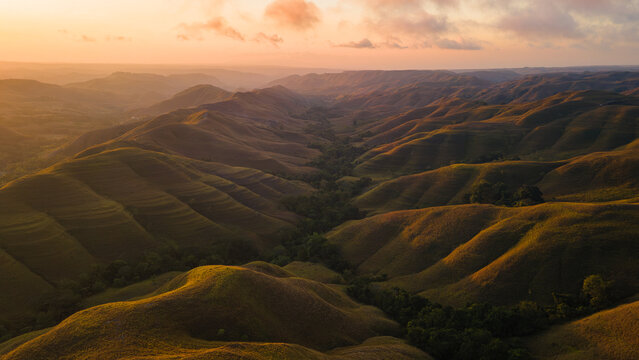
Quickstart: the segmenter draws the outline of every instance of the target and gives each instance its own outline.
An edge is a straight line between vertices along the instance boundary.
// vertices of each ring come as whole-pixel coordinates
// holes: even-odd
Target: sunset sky
[[[639,64],[639,0],[307,0],[62,0],[0,0],[0,61],[238,65],[271,65],[349,68],[493,68],[498,67]]]

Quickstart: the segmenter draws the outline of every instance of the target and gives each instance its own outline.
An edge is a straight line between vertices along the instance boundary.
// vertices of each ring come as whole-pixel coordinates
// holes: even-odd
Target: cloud
[[[464,50],[481,50],[482,46],[476,42],[464,39],[461,39],[460,41],[444,38],[443,39],[439,39],[435,42],[438,47],[443,49]]]
[[[439,2],[430,0],[350,0],[363,6],[365,13],[361,23],[370,33],[380,37],[387,37],[391,33],[395,41],[388,41],[380,46],[395,48],[405,48],[407,43],[411,47],[419,47],[430,46],[430,43],[442,34],[454,31],[455,26],[451,24],[445,14],[433,13],[425,10],[425,4],[431,2]]]
[[[557,40],[561,40],[564,45],[579,46],[590,46],[618,44],[622,42],[629,42],[638,43],[639,39],[636,35],[639,28],[639,0],[523,0],[519,1],[503,0],[464,0],[468,1],[478,1],[486,11],[492,11],[499,14],[497,21],[489,25],[498,30],[507,31],[523,39],[534,42],[536,47],[543,44],[553,44]]]
[[[205,32],[213,32],[219,35],[243,42],[246,38],[237,30],[229,25],[225,18],[221,17],[215,17],[206,22],[197,22],[189,24],[183,23],[179,25],[181,32],[176,36],[181,40],[190,40],[194,39],[199,40],[203,40],[202,34]]]
[[[106,41],[118,41],[123,42],[128,41],[132,41],[132,38],[118,35],[114,36],[110,35],[108,35],[105,37]]]
[[[372,49],[377,47],[368,39],[366,38],[356,42],[352,41],[352,42],[335,45],[337,47],[346,47],[351,48],[366,49]]]
[[[579,25],[570,13],[561,11],[554,6],[532,6],[524,9],[518,9],[510,12],[503,16],[496,24],[499,29],[511,32],[528,39],[568,38],[576,39],[585,36],[579,29]]]
[[[87,35],[81,35],[80,40],[86,42],[96,42],[96,39]]]
[[[320,10],[313,2],[304,0],[275,0],[266,7],[264,15],[265,17],[274,21],[281,26],[293,28],[297,30],[305,30],[315,27],[320,21]]]
[[[253,41],[260,43],[266,42],[276,47],[279,47],[279,43],[283,43],[284,40],[279,35],[275,34],[269,36],[262,32],[260,32],[254,37]]]

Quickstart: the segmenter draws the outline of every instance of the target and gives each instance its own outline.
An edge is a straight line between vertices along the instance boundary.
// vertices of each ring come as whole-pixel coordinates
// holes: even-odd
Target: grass
[[[396,333],[399,325],[387,319],[378,309],[356,304],[343,293],[316,282],[286,275],[275,266],[263,263],[250,265],[255,271],[248,268],[219,266],[201,267],[174,278],[149,297],[134,301],[105,304],[75,314],[57,326],[8,353],[2,360],[50,357],[73,359],[116,359],[134,355],[160,359],[169,357],[192,358],[209,356],[220,358],[260,353],[263,357],[311,359],[336,358],[356,359],[363,358],[427,358],[425,354],[396,340],[382,337],[357,346],[371,337]],[[344,346],[352,347],[336,350],[327,356],[320,353]],[[280,273],[281,277],[270,275],[264,272]]]
[[[449,205],[462,204],[466,201],[464,197],[472,191],[473,186],[483,180],[491,183],[504,182],[510,191],[514,191],[521,186],[527,184],[535,184],[554,169],[562,165],[562,162],[549,162],[506,161],[508,162],[501,162],[478,164],[457,164],[418,174],[400,177],[383,182],[357,198],[356,205],[370,214],[377,214],[391,211]]]
[[[110,288],[98,294],[89,297],[83,300],[81,304],[82,308],[88,308],[113,302],[127,301],[149,295],[181,273],[182,272],[170,272],[121,288]]]
[[[117,259],[134,260],[147,252],[168,245],[223,253],[230,243],[244,244],[255,253],[272,246],[272,235],[296,221],[296,216],[280,207],[279,200],[284,194],[303,194],[311,188],[307,185],[279,178],[256,170],[203,162],[137,149],[129,148],[116,150],[64,162],[38,173],[7,184],[0,191],[0,246],[6,259],[1,266],[11,277],[0,279],[0,293],[7,293],[7,289],[13,288],[12,295],[1,302],[0,318],[24,313],[25,306],[32,304],[56,283],[64,279],[73,279],[90,270],[93,264],[110,262]]]
[[[382,120],[379,126],[368,129],[374,134],[367,145],[374,147],[360,158],[362,162],[356,169],[356,175],[378,178],[393,177],[397,174],[417,173],[455,163],[487,162],[492,158],[519,158],[528,160],[547,161],[563,160],[593,152],[612,150],[634,141],[638,134],[634,124],[639,110],[639,102],[634,98],[611,93],[589,91],[562,93],[540,101],[525,104],[487,105],[477,102],[467,106],[460,106],[456,103],[446,104],[448,111],[428,111],[424,116],[401,122],[391,129],[386,123],[394,124],[394,117]]]
[[[637,335],[639,331],[639,302],[632,302],[612,309],[600,312],[582,319],[552,328],[544,333],[527,340],[525,342],[537,359],[575,360],[589,360],[599,359],[622,360],[639,358],[639,339]]]
[[[552,302],[551,292],[575,293],[585,277],[591,274],[601,274],[615,281],[624,293],[638,291],[639,284],[633,276],[639,269],[631,254],[639,254],[639,245],[636,241],[639,231],[639,207],[631,204],[599,204],[547,203],[542,205],[520,208],[507,208],[483,205],[448,206],[384,214],[343,225],[329,234],[329,240],[341,248],[344,256],[360,274],[386,274],[390,279],[382,284],[388,287],[397,286],[445,304],[462,305],[468,302],[487,302],[495,304],[513,304],[526,299],[546,304]]]

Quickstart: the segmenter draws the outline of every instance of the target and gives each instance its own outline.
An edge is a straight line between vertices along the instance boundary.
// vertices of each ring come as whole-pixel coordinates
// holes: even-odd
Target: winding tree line
[[[328,242],[323,234],[345,221],[363,218],[364,214],[352,204],[352,199],[372,183],[372,179],[351,177],[357,159],[365,150],[352,145],[348,138],[338,138],[332,131],[321,110],[316,109],[308,115],[318,121],[306,130],[326,139],[323,143],[309,145],[320,150],[321,156],[309,163],[319,171],[298,178],[314,186],[316,191],[308,195],[284,198],[282,204],[291,211],[303,217],[293,230],[281,234],[280,245],[264,258],[251,260],[266,260],[279,265],[285,265],[295,260],[321,263],[341,273],[349,281],[348,294],[357,300],[380,308],[404,327],[404,337],[413,345],[440,359],[473,359],[518,360],[530,358],[527,351],[521,344],[518,338],[538,332],[553,324],[589,314],[611,305],[610,284],[600,276],[590,276],[584,282],[581,293],[572,295],[554,294],[555,304],[547,307],[531,302],[524,302],[512,307],[501,307],[484,304],[471,304],[458,309],[441,305],[399,289],[383,290],[375,287],[373,283],[386,280],[382,277],[355,277],[349,265],[342,257],[337,246]],[[186,271],[198,266],[213,264],[239,264],[248,260],[204,252],[190,252],[183,249],[169,247],[150,253],[134,264],[119,260],[105,266],[97,266],[89,273],[81,276],[78,281],[65,281],[47,298],[34,318],[6,326],[0,325],[0,341],[27,332],[52,326],[81,309],[83,300],[110,287],[122,287],[170,271]],[[467,198],[468,202],[489,203],[510,206],[523,206],[543,202],[542,193],[533,187],[524,186],[515,192],[508,191],[503,184],[482,183],[475,186]]]
[[[525,301],[511,307],[497,306],[476,303],[457,308],[442,305],[400,289],[384,290],[372,286],[372,282],[385,280],[384,277],[363,277],[355,279],[347,289],[348,294],[357,300],[380,308],[404,327],[404,335],[412,345],[418,347],[438,359],[465,360],[523,360],[531,358],[529,352],[522,346],[520,338],[537,333],[553,325],[594,313],[612,304],[611,284],[598,275],[591,275],[584,280],[580,294],[552,294],[556,302],[551,306],[541,306],[534,302]]]

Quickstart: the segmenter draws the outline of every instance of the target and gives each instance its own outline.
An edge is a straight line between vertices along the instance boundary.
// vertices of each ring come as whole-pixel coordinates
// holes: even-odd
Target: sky
[[[210,65],[323,67],[346,69],[456,69],[538,66],[639,65],[639,0],[262,0],[0,0],[0,61],[79,63],[189,64]]]

